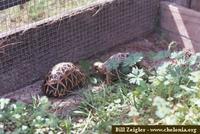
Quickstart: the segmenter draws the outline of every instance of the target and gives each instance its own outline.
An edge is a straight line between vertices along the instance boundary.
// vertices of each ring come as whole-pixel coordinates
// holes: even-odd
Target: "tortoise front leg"
[[[111,76],[111,75],[108,71],[106,74],[106,84],[110,85],[112,83]]]

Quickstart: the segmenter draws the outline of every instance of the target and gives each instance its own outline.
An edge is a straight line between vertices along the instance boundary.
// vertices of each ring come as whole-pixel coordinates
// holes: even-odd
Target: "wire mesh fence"
[[[152,32],[154,29],[155,19],[157,15],[159,4],[159,0],[31,0],[21,5],[11,6],[0,11],[1,20],[0,27],[1,30],[0,35],[0,95],[16,90],[43,78],[50,68],[57,63],[65,61],[77,62],[78,60],[87,58],[97,53],[108,49],[116,45],[122,44],[144,34]]]
[[[76,8],[77,8],[89,5],[92,3],[99,1],[100,0],[4,0],[0,2],[0,31],[3,32],[19,27],[23,25],[33,23],[40,20],[56,15],[62,12],[68,12]]]

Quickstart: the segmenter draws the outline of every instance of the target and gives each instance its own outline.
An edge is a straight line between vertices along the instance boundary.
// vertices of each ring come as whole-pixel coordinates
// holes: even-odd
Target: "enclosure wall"
[[[165,35],[169,37],[172,40],[176,41],[179,45],[179,47],[186,49],[188,49],[194,52],[200,52],[200,27],[200,12],[183,7],[176,4],[174,4],[167,2],[161,2],[160,11],[160,18],[161,30],[163,33],[163,35]]]
[[[9,34],[0,33],[0,41],[1,39],[0,48],[0,95],[16,90],[43,78],[48,71],[54,64],[65,61],[71,61],[75,62],[81,59],[84,59],[97,53],[108,49],[116,45],[124,43],[144,34],[153,32],[159,4],[159,0],[111,0],[105,4],[101,4],[93,5],[84,10],[80,10],[67,14],[51,18],[48,19],[29,26],[28,28],[25,26],[15,30]]]
[[[200,11],[200,0],[161,0],[164,1],[173,2],[180,5],[188,8],[193,9],[197,11]]]

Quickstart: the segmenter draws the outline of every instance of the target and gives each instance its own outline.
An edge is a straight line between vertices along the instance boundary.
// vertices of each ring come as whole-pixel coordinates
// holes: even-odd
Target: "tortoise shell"
[[[55,97],[61,97],[66,95],[74,89],[74,88],[79,87],[83,85],[85,81],[85,75],[81,72],[79,68],[74,65],[73,63],[69,62],[64,62],[56,65],[50,70],[46,77],[42,86],[42,89],[44,93],[48,96]]]
[[[129,55],[129,53],[118,53],[116,54],[115,54],[110,57],[104,62],[95,62],[93,65],[94,70],[100,74],[103,74],[107,72],[111,72],[114,70],[109,70],[109,67],[112,61],[114,61],[120,64],[122,64],[124,61]]]
[[[126,52],[128,53],[119,53],[115,54],[110,57],[104,62],[104,66],[107,67],[108,67],[111,62],[114,61],[120,64],[122,64],[124,61],[125,60],[127,59],[130,54],[131,53]]]

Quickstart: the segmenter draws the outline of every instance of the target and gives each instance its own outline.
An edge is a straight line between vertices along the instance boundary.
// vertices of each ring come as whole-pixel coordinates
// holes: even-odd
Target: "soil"
[[[102,53],[100,53],[88,59],[93,62],[98,60],[103,61],[104,61],[112,55],[117,53],[120,52],[147,52],[152,51],[157,52],[161,50],[167,49],[168,43],[166,40],[161,39],[159,35],[155,34],[154,34],[138,38],[128,43],[118,45]],[[58,115],[65,116],[69,115],[71,111],[72,111],[77,108],[83,99],[82,95],[84,90],[91,90],[98,89],[98,87],[89,87],[91,88],[84,89],[74,90],[73,94],[69,95],[71,96],[66,96],[62,98],[49,98],[49,99],[54,107],[54,113],[55,111]],[[10,98],[15,100],[22,101],[26,103],[32,103],[32,96],[41,96],[45,95],[41,92],[41,87],[43,80],[36,82],[33,84],[26,87],[20,89],[14,92],[7,94],[1,97],[3,97]],[[152,63],[147,61],[150,67],[151,65],[155,63]]]

